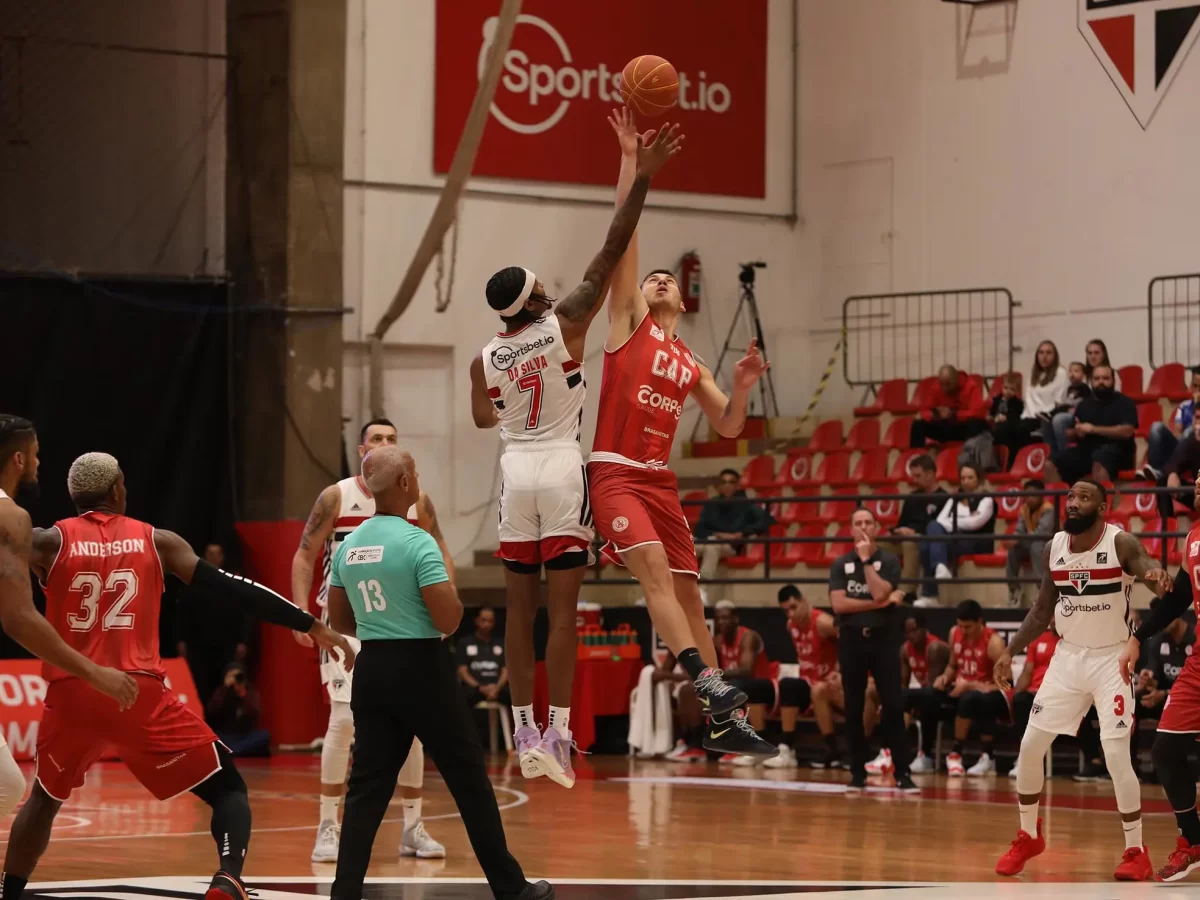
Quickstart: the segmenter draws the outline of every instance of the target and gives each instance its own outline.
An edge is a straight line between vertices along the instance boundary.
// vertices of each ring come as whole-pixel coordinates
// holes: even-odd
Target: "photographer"
[[[257,690],[250,685],[245,670],[240,663],[233,663],[227,669],[222,684],[212,694],[206,708],[206,719],[221,741],[235,757],[265,757],[270,755],[270,735],[268,731],[258,728],[260,709]]]

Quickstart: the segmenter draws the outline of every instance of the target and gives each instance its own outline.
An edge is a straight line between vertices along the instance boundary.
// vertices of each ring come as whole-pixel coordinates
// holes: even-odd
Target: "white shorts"
[[[1049,733],[1075,735],[1083,718],[1094,703],[1098,713],[1101,739],[1128,738],[1134,726],[1134,698],[1131,685],[1122,679],[1118,663],[1124,645],[1093,649],[1075,646],[1064,640],[1058,644],[1043,681],[1034,699],[1029,724]]]
[[[537,566],[570,551],[588,551],[593,537],[591,511],[582,452],[577,442],[548,442],[527,445],[509,445],[501,458],[502,483],[499,508],[499,534],[500,548],[496,555],[503,560]]]
[[[351,703],[353,673],[346,670],[339,657],[323,650],[320,653],[320,672],[322,682],[325,686],[331,702]],[[356,654],[361,650],[361,642],[356,638],[347,636],[346,640],[350,643]],[[327,612],[323,612],[322,621],[328,624],[327,617]]]

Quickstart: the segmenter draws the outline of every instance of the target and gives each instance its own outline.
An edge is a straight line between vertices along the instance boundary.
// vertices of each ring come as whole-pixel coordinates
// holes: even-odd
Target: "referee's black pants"
[[[868,751],[863,725],[863,713],[868,676],[873,675],[881,704],[880,728],[883,738],[891,752],[896,776],[909,775],[911,758],[903,720],[903,694],[900,675],[899,653],[903,638],[899,622],[883,626],[866,628],[854,625],[851,619],[839,627],[839,660],[843,682],[845,723],[852,775],[865,777]]]
[[[486,769],[484,755],[467,703],[459,687],[453,662],[444,642],[437,639],[364,641],[355,665],[351,706],[355,724],[355,750],[345,803],[336,875],[331,892],[331,900],[360,900],[375,837],[387,809],[414,736],[419,738],[440,772],[459,809],[473,849],[495,897],[503,899],[518,896],[527,883],[520,865],[509,852],[496,800]]]

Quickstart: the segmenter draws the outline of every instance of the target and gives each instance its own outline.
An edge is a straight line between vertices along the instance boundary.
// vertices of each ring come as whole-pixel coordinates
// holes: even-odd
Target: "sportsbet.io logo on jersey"
[[[509,371],[525,355],[533,352],[547,349],[555,343],[554,335],[545,335],[532,342],[527,342],[518,346],[501,345],[493,349],[490,355],[491,364],[499,371]],[[536,368],[546,368],[545,358]],[[518,376],[518,372],[510,372],[510,380]]]

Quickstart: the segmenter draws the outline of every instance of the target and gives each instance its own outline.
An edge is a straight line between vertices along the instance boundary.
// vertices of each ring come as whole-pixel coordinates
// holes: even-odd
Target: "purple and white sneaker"
[[[535,753],[541,741],[541,734],[538,728],[530,726],[522,726],[516,729],[514,736],[515,749],[517,753],[523,776],[528,779],[536,778],[544,774],[539,757]]]
[[[547,728],[538,745],[532,752],[539,762],[539,771],[560,785],[569,789],[574,785],[576,778],[572,765],[571,752],[574,744],[570,730],[562,734],[555,728]]]

